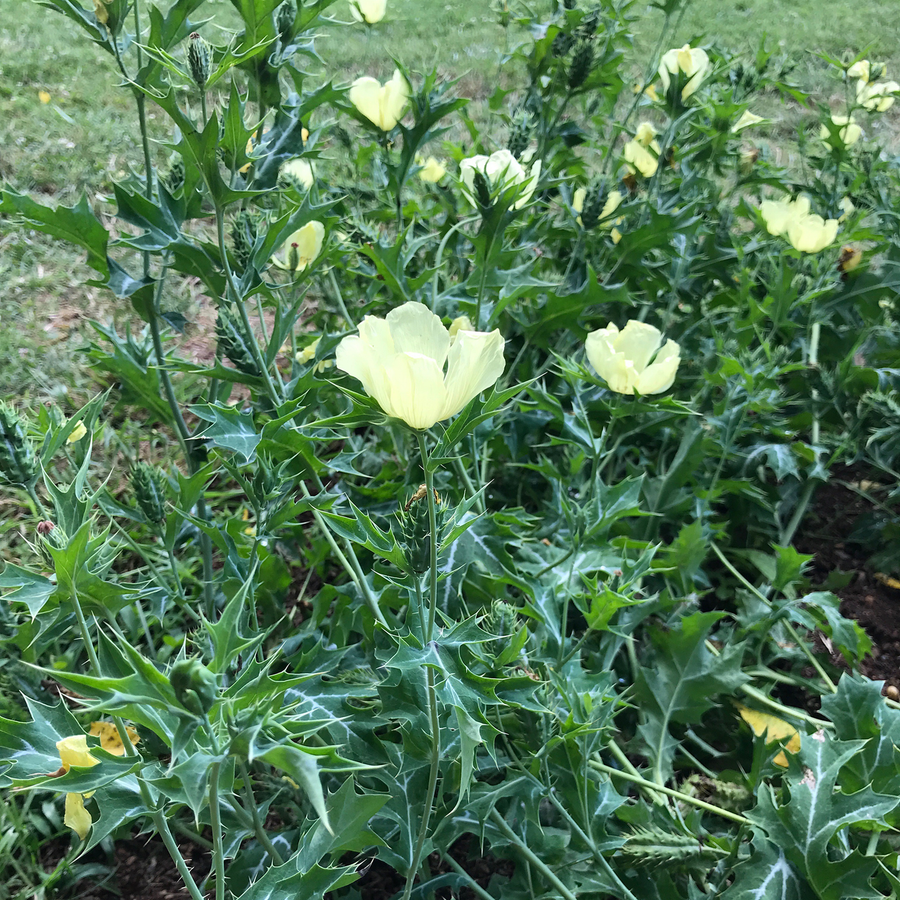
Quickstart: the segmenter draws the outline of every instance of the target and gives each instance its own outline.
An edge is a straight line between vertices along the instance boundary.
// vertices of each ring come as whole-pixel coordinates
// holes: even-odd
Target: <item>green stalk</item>
[[[564,591],[562,616],[561,617],[559,643],[557,655],[557,671],[562,670],[564,659],[568,616],[569,608],[571,601],[571,581],[574,571],[574,565],[577,558],[577,545],[573,545],[567,580]]]
[[[254,832],[260,843],[277,865],[283,864],[283,858],[269,837],[259,816],[259,810],[253,792],[249,769],[245,760],[241,760],[239,766],[244,785],[245,801],[252,821]]]
[[[432,281],[432,292],[431,307],[432,313],[436,311],[437,300],[439,292],[439,277],[443,254],[449,240],[461,227],[478,222],[481,216],[474,216],[467,219],[462,219],[449,229],[442,239],[437,249],[435,261],[435,272]]]
[[[429,545],[430,588],[428,617],[424,639],[428,644],[432,641],[437,605],[437,587],[438,579],[437,556],[437,547],[439,538],[437,527],[436,507],[433,476],[429,463],[424,432],[416,431],[425,478],[429,523],[430,540]]]
[[[210,810],[210,820],[213,839],[213,858],[215,870],[215,900],[225,900],[225,875],[223,834],[221,825],[218,792],[221,761],[216,761],[210,768],[209,800]]]
[[[464,870],[447,852],[441,850],[439,852],[442,859],[458,874],[466,879],[470,888],[476,895],[484,900],[497,900],[493,896],[476,882],[469,873]]]
[[[590,760],[588,764],[591,768],[611,776],[617,777],[658,793],[662,793],[673,798],[730,820],[741,825],[751,825],[750,820],[743,816],[713,805],[707,802],[632,774],[612,768],[596,760]]]
[[[785,628],[804,653],[810,663],[828,687],[832,693],[836,692],[837,688],[807,645],[800,637],[792,623],[784,622]],[[759,599],[770,606],[770,600],[764,595],[743,576],[738,571],[730,562],[716,544],[712,542],[711,547],[720,560],[733,575],[749,590]]]
[[[402,900],[409,900],[415,878],[419,868],[435,799],[441,752],[440,737],[440,730],[434,681],[434,669],[429,665],[426,669],[426,682],[432,742],[432,750],[428,784],[426,789],[425,804],[412,862],[407,877]]]
[[[510,827],[496,809],[492,809],[489,815],[491,820],[506,838],[515,844],[520,853],[525,857],[528,862],[536,868],[565,900],[578,900],[575,896],[565,885]]]
[[[328,272],[331,283],[339,309],[349,328],[356,327],[345,304],[342,293],[338,284],[332,267]]]
[[[616,743],[612,739],[608,741],[606,746],[609,751],[626,771],[638,777],[641,777],[639,772]],[[648,790],[647,794],[650,799],[655,805],[665,807],[666,803],[663,797],[653,791]]]

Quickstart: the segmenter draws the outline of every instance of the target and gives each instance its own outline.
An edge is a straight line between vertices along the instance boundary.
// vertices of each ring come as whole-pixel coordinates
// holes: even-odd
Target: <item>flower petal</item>
[[[396,353],[414,353],[428,356],[434,359],[439,369],[442,370],[450,347],[450,335],[439,317],[424,304],[416,301],[410,301],[391,310],[386,317]]]
[[[378,127],[382,127],[380,110],[381,86],[377,79],[368,76],[364,76],[355,80],[349,91],[349,99],[360,113]]]
[[[90,815],[84,807],[84,798],[82,794],[70,792],[66,794],[64,824],[75,831],[81,840],[85,840],[92,825],[92,820]]]
[[[63,768],[68,772],[71,766],[87,768],[98,764],[99,760],[93,757],[87,746],[86,734],[67,737],[56,742]]]
[[[395,355],[384,370],[390,391],[390,403],[383,407],[388,414],[400,419],[415,429],[427,429],[441,419],[446,395],[443,372],[432,357],[417,353],[407,352]]]
[[[623,329],[612,343],[617,354],[622,354],[631,361],[635,369],[639,373],[643,371],[658,348],[662,339],[660,331],[654,325],[636,320],[629,320]]]
[[[646,395],[662,393],[672,387],[680,361],[680,347],[674,340],[668,339],[653,363],[645,368],[638,378],[635,386],[641,394]]]
[[[393,357],[393,345],[378,347],[358,335],[350,335],[342,340],[336,349],[335,363],[337,367],[360,381],[366,393],[374,399],[384,411],[390,414],[389,410],[391,395],[390,386],[386,373],[387,364]],[[375,319],[383,325],[389,342],[390,334],[383,319]],[[361,333],[366,320],[360,326]],[[376,317],[365,317],[370,320]]]
[[[505,341],[497,329],[489,333],[463,330],[457,332],[450,350],[446,381],[446,400],[440,419],[445,419],[460,412],[471,399],[495,383],[505,368],[503,352]]]

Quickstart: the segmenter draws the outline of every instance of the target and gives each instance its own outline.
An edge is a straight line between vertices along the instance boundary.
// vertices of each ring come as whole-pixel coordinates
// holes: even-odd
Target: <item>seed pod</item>
[[[182,159],[178,158],[171,165],[166,173],[161,176],[161,180],[165,188],[170,194],[174,194],[184,186],[185,180],[185,167]]]
[[[479,206],[483,209],[489,209],[492,205],[491,190],[489,182],[483,172],[476,170],[473,177],[473,185],[475,198]]]
[[[570,34],[560,31],[555,36],[551,45],[551,54],[555,57],[560,58],[565,56],[572,47],[574,40]]]
[[[0,480],[10,484],[23,485],[33,485],[37,477],[37,465],[33,448],[27,436],[24,422],[14,409],[6,404],[0,403]]]
[[[258,376],[260,373],[252,353],[234,316],[225,306],[220,306],[216,324],[216,330],[219,354],[232,362],[238,370],[246,374]]]
[[[149,521],[154,524],[160,524],[166,520],[166,480],[164,474],[156,467],[142,461],[136,464],[131,473],[131,481],[137,505]]]
[[[293,30],[295,22],[297,9],[296,4],[291,0],[285,0],[277,10],[276,19],[276,28],[283,44],[287,44],[293,35]]]
[[[169,680],[178,701],[185,708],[196,715],[205,717],[217,698],[218,688],[216,676],[197,658],[178,660],[169,672]]]
[[[55,562],[49,549],[62,550],[68,545],[68,537],[63,528],[49,520],[38,522],[36,529],[37,535],[36,548],[46,566],[51,569],[55,567]]]
[[[589,184],[583,205],[581,215],[582,225],[585,230],[593,229],[598,223],[604,205],[605,185],[602,179],[596,179]]]
[[[245,209],[237,215],[233,223],[231,233],[235,257],[241,269],[245,269],[249,262],[254,245],[260,233],[261,218],[256,214]]]
[[[588,40],[581,40],[576,47],[568,75],[568,84],[570,89],[575,90],[584,83],[589,75],[594,61],[594,49],[592,43]]]
[[[212,73],[212,48],[197,32],[190,34],[187,57],[190,75],[199,89],[204,91]]]
[[[507,146],[512,155],[518,159],[528,146],[531,135],[531,122],[529,117],[523,115],[518,120],[513,127],[510,133]]]

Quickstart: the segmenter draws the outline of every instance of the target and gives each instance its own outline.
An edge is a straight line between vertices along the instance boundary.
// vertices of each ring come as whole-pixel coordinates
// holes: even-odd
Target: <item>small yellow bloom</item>
[[[870,62],[866,58],[855,63],[848,69],[847,74],[849,78],[857,78],[863,83],[867,83],[870,76]]]
[[[42,104],[49,104],[51,100],[51,95],[45,90],[39,90],[38,95],[39,99]]]
[[[449,334],[451,339],[455,337],[459,331],[475,331],[474,325],[466,314],[453,319],[449,328]]]
[[[86,427],[82,421],[79,421],[68,437],[66,442],[69,444],[75,443],[81,440],[87,433]]]
[[[635,320],[629,320],[621,331],[614,323],[587,335],[585,348],[588,359],[598,375],[606,381],[609,389],[617,393],[630,394],[637,392],[643,395],[658,394],[667,390],[672,386],[680,361],[680,346],[669,338],[661,348],[662,336],[659,330],[652,325]]]
[[[667,93],[673,76],[682,76],[686,81],[681,91],[681,98],[684,102],[695,92],[704,78],[709,68],[709,59],[705,51],[699,48],[692,48],[686,43],[683,47],[670,50],[662,57],[658,71],[662,85],[663,91]]]
[[[56,742],[64,772],[68,772],[72,766],[83,768],[89,768],[98,764],[99,760],[93,757],[87,746],[86,736],[82,734],[68,737]],[[92,825],[92,818],[84,806],[85,795],[78,793],[71,792],[66,794],[64,824],[74,830],[81,840],[85,839]]]
[[[639,124],[636,130],[634,140],[646,147],[653,143],[657,133],[655,126],[652,123],[644,121]]]
[[[411,301],[391,310],[384,319],[367,315],[358,327],[358,334],[345,337],[336,350],[336,366],[361,382],[367,394],[373,397],[386,414],[406,422],[411,428],[423,430],[460,412],[472,398],[495,383],[502,373],[505,365],[503,355],[504,341],[498,329],[488,333],[461,329],[452,337],[440,318],[421,303]]]
[[[350,0],[350,13],[357,22],[363,22],[367,24],[375,24],[382,20],[386,11],[386,0]]]
[[[403,116],[410,94],[409,85],[399,70],[395,70],[392,79],[383,85],[377,79],[366,76],[356,79],[350,89],[349,94],[350,100],[359,112],[377,127],[386,132],[391,131]]]
[[[505,190],[516,184],[520,187],[520,195],[514,204],[515,210],[523,207],[531,198],[537,185],[541,170],[541,160],[537,160],[528,172],[507,148],[496,151],[489,156],[479,155],[463,159],[460,164],[460,178],[467,198],[475,205],[474,180],[476,172],[481,172],[494,190]]]
[[[276,267],[293,272],[301,271],[307,268],[320,254],[324,241],[325,229],[323,223],[312,220],[290,235],[277,253],[273,256],[271,261]]]
[[[867,110],[878,112],[886,112],[895,102],[893,94],[900,91],[900,85],[895,81],[872,83],[867,83],[859,81],[857,85],[857,102]]]
[[[764,121],[764,118],[753,113],[746,109],[732,128],[732,132],[739,132],[745,128],[754,126]]]
[[[831,117],[832,123],[839,128],[838,135],[841,141],[845,147],[849,147],[855,144],[860,138],[862,134],[862,130],[853,117],[844,115],[835,115]],[[820,130],[820,139],[826,143],[830,143],[832,139],[831,133],[827,125],[823,124]]]
[[[638,171],[645,177],[652,177],[658,169],[658,157],[653,154],[638,140],[634,139],[625,144],[623,151],[623,157],[632,172]]]
[[[295,158],[285,162],[280,169],[280,174],[284,176],[299,189],[308,190],[312,187],[315,181],[315,176],[312,163],[307,160],[300,158]]]
[[[424,162],[418,161],[421,168],[418,173],[420,180],[427,183],[436,183],[442,179],[446,173],[446,168],[442,163],[433,156],[429,156]]]
[[[310,344],[298,352],[295,357],[296,361],[300,364],[307,364],[315,358],[318,346],[321,340],[321,337],[317,338]]]

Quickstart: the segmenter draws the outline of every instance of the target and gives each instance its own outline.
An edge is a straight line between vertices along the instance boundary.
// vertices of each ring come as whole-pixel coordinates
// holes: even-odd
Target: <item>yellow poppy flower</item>
[[[643,395],[660,394],[672,386],[680,361],[680,346],[669,338],[661,348],[662,336],[659,330],[652,325],[635,320],[629,320],[621,331],[614,323],[587,335],[585,345],[586,353],[589,361],[599,376],[605,380],[610,390],[617,393],[630,394],[637,392]]]
[[[390,131],[395,127],[402,117],[408,101],[410,92],[408,83],[399,70],[395,70],[392,79],[383,85],[377,79],[367,76],[356,79],[350,89],[349,94],[350,100],[359,112],[377,127],[386,132]]]

